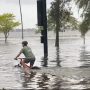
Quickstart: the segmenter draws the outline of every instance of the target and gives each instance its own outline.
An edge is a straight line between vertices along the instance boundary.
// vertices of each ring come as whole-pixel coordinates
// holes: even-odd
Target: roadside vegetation
[[[10,13],[6,13],[1,15],[0,16],[0,32],[4,34],[5,38],[5,42],[7,42],[7,39],[9,35],[9,33],[11,30],[15,30],[13,29],[20,25],[21,24],[17,21],[16,20],[14,15]]]
[[[90,28],[90,0],[75,0],[76,5],[79,7],[79,10],[82,10],[82,15],[81,13],[82,21],[79,26],[79,29],[83,38],[84,42],[85,45],[85,36],[86,34]]]
[[[76,30],[77,28],[78,30],[78,25],[79,23],[75,17],[73,17],[73,12],[71,10],[70,4],[71,0],[54,0],[51,4],[51,6],[48,12],[48,30],[53,30],[56,34],[55,46],[58,47],[59,47],[59,32],[62,31],[66,30],[67,28],[68,27],[69,27]]]
[[[85,39],[86,33],[89,31],[90,27],[90,0],[54,0],[51,4],[51,6],[49,10],[48,11],[48,30],[52,30],[56,33],[56,37],[55,46],[58,47],[59,47],[59,33],[60,31],[64,31],[67,30],[67,27],[70,27],[70,29],[77,30],[79,30],[81,34],[82,39],[83,37],[83,42],[85,45]],[[82,10],[82,14],[81,15],[82,21],[78,21],[73,15],[73,12],[71,10],[72,7],[70,7],[70,2],[73,1],[75,3],[79,10]]]

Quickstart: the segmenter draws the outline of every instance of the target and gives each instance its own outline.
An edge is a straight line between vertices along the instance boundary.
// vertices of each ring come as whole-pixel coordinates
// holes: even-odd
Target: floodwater
[[[25,36],[24,40],[26,40],[28,41],[31,48],[36,57],[35,67],[36,66],[37,66],[41,68],[40,70],[30,70],[30,74],[28,75],[25,74],[23,70],[23,68],[18,67],[14,67],[14,65],[18,62],[14,60],[14,58],[22,47],[21,44],[22,41],[20,32],[11,32],[7,43],[4,43],[4,39],[1,34],[0,37],[0,89],[19,89],[24,90],[28,89],[35,90],[74,90],[90,90],[90,39],[89,34],[86,38],[86,43],[84,46],[83,42],[82,38],[81,38],[79,33],[74,31],[73,32],[68,31],[64,32],[61,32],[60,35],[60,47],[59,49],[55,47],[55,36],[52,32],[50,33],[49,34],[48,42],[49,46],[48,45],[49,53],[47,64],[45,68],[43,65],[44,63],[42,59],[43,57],[43,44],[40,43],[40,36],[39,34],[35,34],[31,32],[24,32]],[[22,57],[23,57],[23,55],[19,56]]]

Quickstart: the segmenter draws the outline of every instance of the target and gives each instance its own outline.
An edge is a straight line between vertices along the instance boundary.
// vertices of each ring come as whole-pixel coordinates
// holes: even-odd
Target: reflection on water
[[[29,85],[30,81],[32,84],[33,80],[34,76],[35,78],[36,73],[35,72],[31,72],[30,75],[25,75],[20,77],[23,79],[22,82],[23,80],[22,85],[24,88],[28,88],[29,87],[30,89],[30,83]]]
[[[22,73],[20,77],[24,80],[22,80],[23,82],[22,81],[22,86],[24,89],[27,88],[32,89],[32,88],[37,90],[40,89],[46,90],[53,89],[54,89],[53,84],[54,86],[56,79],[55,81],[56,77],[55,76],[43,73],[44,74],[41,74],[37,72],[31,71],[29,75],[23,75]]]
[[[48,65],[48,58],[42,58],[42,63],[41,61],[42,66],[47,67]]]
[[[21,74],[20,76],[22,83],[23,90],[24,89],[28,89],[43,90],[86,90],[84,89],[90,88],[90,79],[84,78],[80,78],[75,76],[71,77],[65,77],[61,78],[54,75],[43,73],[41,74],[35,71],[31,71],[29,75]],[[87,89],[89,90],[90,90],[90,89]]]
[[[82,46],[80,56],[80,62],[83,62],[83,65],[80,67],[88,67],[86,68],[90,67],[90,50],[89,52],[85,46]]]
[[[41,59],[43,55],[43,46],[40,42],[39,36],[27,37],[24,39],[30,42],[29,43],[36,57],[35,67],[36,66],[42,67],[41,68],[41,70],[30,70],[30,74],[26,75],[25,74],[23,71],[23,69],[21,68],[14,67],[14,63],[15,61],[13,59],[16,55],[19,50],[20,50],[21,46],[21,41],[23,41],[19,38],[11,38],[8,39],[8,43],[5,44],[3,40],[0,41],[0,89],[4,88],[9,89],[19,89],[23,90],[27,89],[42,90],[80,90],[86,90],[84,89],[90,90],[90,45],[89,41],[90,39],[89,37],[85,46],[82,45],[82,39],[79,37],[69,36],[69,35],[65,37],[64,36],[60,37],[60,48],[56,48],[54,45],[54,41],[56,41],[52,38],[50,38],[48,44],[49,42],[49,55],[48,60],[43,60]],[[19,33],[18,36],[19,37]]]

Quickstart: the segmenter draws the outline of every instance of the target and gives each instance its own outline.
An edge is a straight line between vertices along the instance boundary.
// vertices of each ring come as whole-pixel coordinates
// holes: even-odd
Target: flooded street
[[[4,88],[7,89],[19,89],[24,90],[28,89],[39,90],[78,90],[90,90],[90,39],[89,34],[86,38],[86,45],[83,45],[83,41],[81,37],[80,38],[80,34],[74,31],[72,32],[66,31],[65,33],[63,32],[60,33],[60,47],[59,49],[55,47],[55,36],[53,33],[49,33],[48,44],[49,44],[48,48],[49,50],[49,54],[48,58],[47,67],[43,67],[43,63],[44,63],[42,59],[43,57],[43,44],[40,43],[40,36],[41,35],[32,33],[32,36],[31,33],[25,32],[25,36],[24,40],[26,40],[28,41],[31,48],[36,57],[35,67],[36,66],[37,66],[41,68],[40,70],[30,70],[30,74],[26,76],[22,68],[18,67],[14,67],[17,62],[17,61],[14,60],[15,57],[21,48],[22,46],[21,44],[22,40],[20,34],[20,32],[11,32],[7,43],[4,43],[4,38],[1,37],[2,35],[0,37],[0,78],[0,89]],[[23,55],[20,56],[23,57]]]

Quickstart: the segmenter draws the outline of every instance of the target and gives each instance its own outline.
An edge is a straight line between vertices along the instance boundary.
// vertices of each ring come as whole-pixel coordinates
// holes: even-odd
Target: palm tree
[[[56,34],[55,45],[57,47],[59,47],[59,33],[61,30],[61,29],[66,27],[66,25],[70,25],[70,26],[74,28],[72,29],[76,29],[78,26],[78,22],[72,15],[71,10],[70,12],[70,7],[67,5],[69,4],[71,0],[54,0],[51,4],[51,6],[49,10],[48,11],[48,30],[54,30]]]
[[[89,29],[88,24],[89,26],[88,21],[83,20],[81,24],[80,25],[79,30],[81,33],[81,35],[83,39],[83,43],[85,44],[85,36]]]
[[[83,8],[84,10],[85,11],[89,6],[90,1],[88,0],[76,0],[76,4],[78,5],[80,9]]]
[[[56,33],[56,41],[55,41],[55,45],[56,47],[59,47],[59,32],[62,26],[62,21],[63,21],[65,15],[66,15],[67,12],[67,17],[70,13],[68,11],[64,9],[65,5],[66,2],[64,2],[64,0],[55,0],[51,3],[51,6],[49,12],[48,12],[48,24],[50,23],[51,25],[48,25],[48,26],[51,26],[51,28],[54,27],[55,30],[55,33]],[[67,1],[67,0],[66,0]],[[53,22],[53,23],[52,23]]]
[[[82,36],[84,40],[84,45],[85,43],[85,35],[88,31],[90,27],[90,0],[76,0],[76,3],[79,7],[79,9],[83,9],[83,14],[82,12],[83,19],[82,23],[80,25],[80,31]]]

